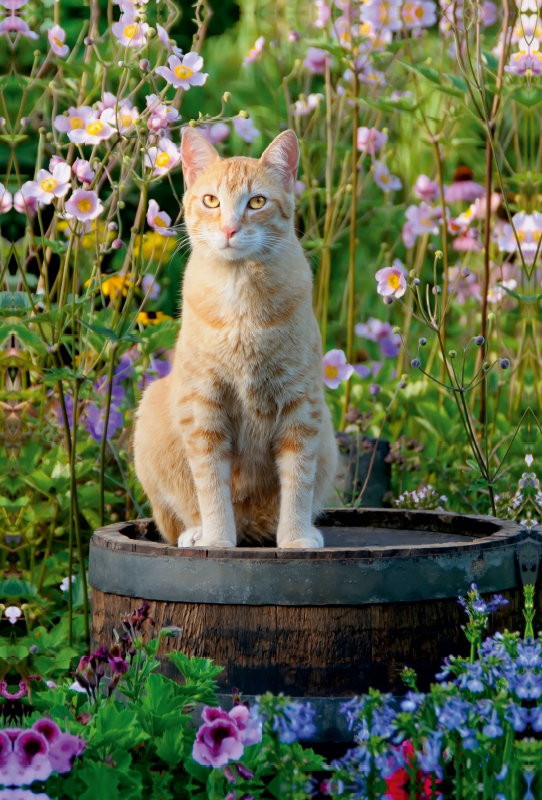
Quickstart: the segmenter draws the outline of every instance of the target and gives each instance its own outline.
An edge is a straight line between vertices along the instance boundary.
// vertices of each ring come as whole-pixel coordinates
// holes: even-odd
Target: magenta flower
[[[319,48],[313,47],[309,47],[305,58],[303,62],[304,67],[314,74],[324,74],[325,70],[326,64],[330,59],[329,53]]]
[[[419,175],[413,188],[420,199],[427,203],[431,203],[439,196],[439,186],[437,182],[432,180],[427,176],[423,174]]]
[[[13,206],[13,198],[10,192],[0,182],[0,213],[6,213],[10,211]]]
[[[259,57],[263,51],[265,43],[265,36],[260,36],[256,41],[245,57],[244,61],[242,63],[243,66],[246,66],[255,62]]]
[[[56,130],[60,132],[68,133],[72,131],[84,129],[87,121],[94,114],[93,109],[89,106],[82,106],[80,107],[70,107],[67,113],[56,117],[55,118],[53,123]]]
[[[52,770],[58,773],[66,773],[71,771],[75,758],[81,755],[85,748],[85,742],[76,736],[65,733],[59,733],[54,739],[50,741],[48,756]]]
[[[261,134],[260,130],[256,128],[250,118],[235,117],[233,120],[233,127],[238,136],[246,142],[251,143]]]
[[[384,297],[391,296],[399,298],[405,294],[407,286],[405,277],[402,271],[396,266],[380,269],[375,275],[377,282],[377,292]]]
[[[65,205],[66,216],[75,218],[80,221],[84,222],[97,218],[103,211],[103,206],[95,191],[90,191],[82,189],[76,189],[72,194],[70,198]]]
[[[56,198],[64,197],[70,189],[71,168],[66,162],[60,162],[54,166],[52,173],[44,169],[38,171],[36,181],[29,181],[24,184],[21,190],[23,194],[26,198],[35,197],[39,205],[49,205]]]
[[[202,134],[213,144],[217,144],[225,140],[230,134],[230,129],[228,125],[221,122],[219,122],[212,125],[205,125],[199,128]]]
[[[65,44],[66,36],[66,32],[57,24],[50,28],[47,32],[48,39],[52,50],[54,54],[62,58],[66,57],[70,51],[70,47]]]
[[[79,181],[82,182],[90,183],[95,176],[95,172],[91,167],[89,161],[83,159],[77,158],[72,167],[73,172]]]
[[[157,146],[150,147],[144,157],[144,163],[146,167],[153,168],[153,176],[161,176],[166,174],[167,172],[180,163],[181,159],[180,149],[174,145],[172,141],[164,138],[159,141]]]
[[[342,350],[332,349],[326,353],[322,360],[322,378],[325,385],[329,388],[334,389],[338,388],[341,382],[350,378],[354,371],[353,367],[347,363],[346,355]]]
[[[374,178],[376,185],[384,191],[395,191],[402,188],[401,180],[396,176],[390,173],[389,169],[383,162],[375,161]]]
[[[244,750],[244,746],[241,741],[239,729],[233,720],[229,718],[227,714],[223,712],[224,716],[219,716],[211,722],[203,724],[198,730],[193,748],[192,756],[199,764],[216,768],[222,767],[230,761],[236,761],[242,757]]]
[[[166,212],[160,211],[160,208],[155,200],[150,200],[146,216],[147,222],[157,233],[163,236],[175,236],[176,232],[169,227],[171,224],[171,217]]]
[[[189,52],[180,59],[177,55],[173,55],[168,58],[169,67],[164,66],[156,68],[156,73],[162,77],[175,88],[182,88],[187,90],[192,86],[204,86],[208,75],[201,72],[204,62],[202,57],[197,52]]]
[[[358,150],[374,157],[379,150],[388,142],[388,134],[377,130],[376,128],[370,128],[363,126],[358,128],[357,133],[357,146]]]
[[[0,766],[0,782],[10,786],[20,786],[37,780],[44,781],[48,778],[53,770],[48,757],[48,743],[44,736],[31,729],[19,732],[14,741],[10,743],[13,749],[7,755],[4,766]]]
[[[146,44],[146,36],[149,26],[146,22],[136,22],[134,18],[134,11],[131,9],[121,15],[120,20],[112,25],[112,33],[117,37],[117,43],[125,47],[139,48]]]

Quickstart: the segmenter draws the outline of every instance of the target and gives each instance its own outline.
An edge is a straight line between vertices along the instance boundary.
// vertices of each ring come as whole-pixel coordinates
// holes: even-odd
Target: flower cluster
[[[77,691],[85,691],[91,700],[96,702],[99,694],[100,683],[105,675],[106,667],[109,667],[113,678],[108,682],[107,693],[109,697],[116,687],[122,675],[128,671],[130,666],[126,658],[126,642],[121,640],[108,649],[103,645],[89,656],[82,656],[74,674],[75,680],[70,689]]]
[[[438,493],[431,484],[425,485],[421,484],[416,490],[402,492],[397,498],[393,498],[392,503],[394,507],[399,508],[426,510],[443,510],[442,505],[448,502],[447,496]]]
[[[238,761],[242,758],[245,747],[262,742],[262,722],[258,706],[254,705],[250,709],[242,703],[236,703],[228,713],[221,708],[205,707],[202,712],[203,723],[198,730],[192,752],[193,758],[200,764],[217,768],[224,766],[230,761]]]
[[[28,785],[35,781],[46,781],[52,772],[67,773],[72,769],[75,758],[82,754],[86,744],[79,737],[62,732],[55,722],[46,717],[35,722],[30,729],[7,728],[0,731],[0,784],[10,787]]]

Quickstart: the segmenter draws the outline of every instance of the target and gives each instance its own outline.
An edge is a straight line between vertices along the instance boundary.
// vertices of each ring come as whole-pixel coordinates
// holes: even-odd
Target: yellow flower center
[[[381,182],[385,184],[389,182],[389,178],[390,176],[386,173],[382,173],[379,178]]]
[[[526,236],[526,235],[525,231],[521,230],[517,230],[516,233],[517,233],[517,237],[520,242],[522,242],[525,240]]]
[[[188,67],[184,65],[180,64],[174,70],[175,75],[180,79],[183,80],[190,78],[194,74],[192,70]]]
[[[56,181],[53,177],[43,179],[40,183],[40,188],[45,192],[52,192],[57,185]]]
[[[104,127],[103,123],[97,120],[88,124],[86,128],[88,134],[94,136],[98,135],[102,131]]]
[[[158,216],[154,218],[154,225],[157,227],[166,228],[167,226],[166,222]]]
[[[338,371],[339,373],[338,367],[337,367],[333,365],[326,365],[325,370],[325,374],[327,378],[332,379],[336,378],[338,375]]]
[[[368,22],[364,22],[360,27],[360,34],[363,36],[367,36],[371,34],[372,28],[371,24]]]
[[[414,12],[416,16],[420,19],[423,19],[424,14],[424,10],[422,6],[418,6],[415,10]]]
[[[387,280],[388,284],[393,290],[397,290],[400,286],[400,279],[398,275],[394,273],[390,274]]]
[[[542,237],[542,230],[540,229],[535,229],[532,234],[533,236],[534,241],[539,242]]]
[[[71,128],[74,129],[81,129],[83,126],[83,121],[81,117],[72,117],[70,120]]]
[[[61,47],[63,46],[63,42],[59,38],[54,36],[53,39],[54,43],[59,47]]]
[[[91,210],[92,205],[89,199],[88,198],[84,198],[79,201],[78,201],[77,205],[80,211],[83,212],[87,212]]]
[[[130,115],[126,114],[121,116],[121,124],[126,127],[130,126],[132,123],[132,118]]]
[[[170,157],[168,153],[162,152],[157,156],[156,161],[156,165],[159,167],[166,167],[170,160]]]
[[[137,31],[137,26],[136,24],[132,24],[127,26],[124,28],[124,36],[127,38],[133,38]]]

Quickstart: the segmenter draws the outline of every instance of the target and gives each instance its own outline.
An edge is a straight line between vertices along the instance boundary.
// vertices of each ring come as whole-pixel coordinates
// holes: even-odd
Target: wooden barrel
[[[522,624],[521,569],[527,582],[534,582],[537,575],[541,536],[510,522],[489,517],[456,515],[451,513],[379,509],[332,509],[317,523],[325,539],[324,549],[302,551],[249,547],[230,549],[178,549],[162,542],[151,519],[115,524],[96,530],[91,543],[89,580],[92,588],[92,633],[94,646],[109,645],[120,616],[147,599],[157,626],[175,625],[183,629],[180,640],[164,639],[160,653],[163,672],[176,678],[175,670],[164,656],[168,649],[180,648],[187,654],[210,658],[225,668],[219,680],[221,690],[226,696],[234,685],[248,696],[269,691],[314,699],[327,723],[325,738],[345,738],[336,717],[338,700],[374,688],[405,694],[399,674],[406,665],[418,671],[420,688],[426,688],[446,655],[468,652],[461,626],[466,618],[457,600],[475,581],[482,593],[501,592],[511,602],[496,617],[497,628],[515,630]]]

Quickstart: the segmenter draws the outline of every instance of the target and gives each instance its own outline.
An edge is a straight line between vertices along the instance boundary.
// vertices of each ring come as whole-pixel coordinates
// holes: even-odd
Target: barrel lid
[[[261,605],[335,605],[406,601],[450,597],[466,592],[471,582],[476,582],[481,591],[500,591],[514,587],[518,582],[515,549],[530,533],[515,523],[487,516],[463,515],[437,511],[414,511],[398,509],[343,509],[326,509],[317,523],[324,537],[325,547],[320,549],[282,550],[275,547],[199,548],[178,548],[161,541],[152,520],[148,519],[118,523],[96,530],[91,545],[89,578],[91,586],[105,592],[164,601]]]

